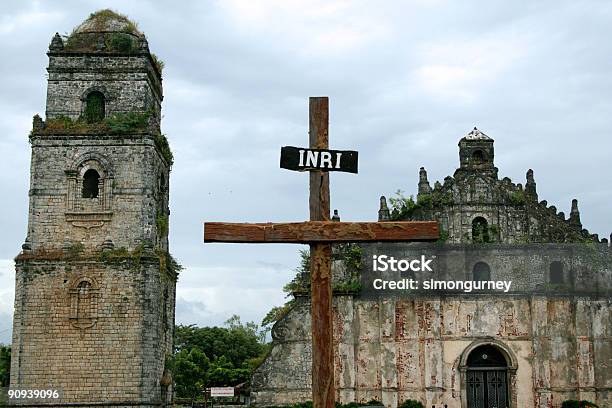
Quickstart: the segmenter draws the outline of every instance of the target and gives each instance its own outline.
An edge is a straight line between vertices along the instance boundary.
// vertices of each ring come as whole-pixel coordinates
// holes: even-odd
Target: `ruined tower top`
[[[70,37],[93,33],[114,33],[119,32],[138,37],[144,36],[138,29],[137,25],[126,16],[113,11],[109,9],[105,9],[93,13],[82,23],[77,27],[74,30]]]
[[[475,127],[471,131],[459,141],[460,169],[469,172],[491,173],[496,176],[496,170],[494,166],[494,140]]]
[[[161,75],[163,64],[150,50],[146,37],[128,17],[107,9],[94,12],[82,23],[75,28],[70,35],[63,37],[56,33],[49,46],[49,82],[47,100],[47,118],[67,117],[75,120],[87,113],[82,110],[84,100],[94,92],[96,97],[104,98],[105,116],[115,113],[140,112],[150,112],[154,118],[159,118],[163,96]],[[146,82],[146,86],[133,86],[142,80]],[[62,86],[71,81],[71,87]],[[94,79],[88,83],[85,78]],[[70,80],[78,76],[79,80]],[[125,95],[133,96],[126,99]]]

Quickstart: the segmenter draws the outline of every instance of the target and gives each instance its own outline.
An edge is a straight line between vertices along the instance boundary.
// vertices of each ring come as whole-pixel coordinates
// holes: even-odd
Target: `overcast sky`
[[[162,129],[168,136],[176,157],[171,176],[171,250],[186,268],[178,281],[176,318],[180,324],[219,325],[234,313],[258,323],[270,308],[285,301],[281,288],[294,274],[299,245],[270,245],[202,244],[202,221],[295,221],[308,219],[307,175],[278,168],[280,145],[307,145],[308,96],[330,96],[330,148],[359,150],[359,175],[334,173],[331,177],[331,202],[344,220],[376,220],[379,195],[391,195],[398,189],[415,194],[419,166],[426,166],[431,183],[453,173],[458,164],[457,141],[475,126],[495,139],[496,163],[501,175],[523,184],[527,168],[534,168],[539,196],[569,215],[571,198],[578,198],[584,226],[605,237],[611,232],[612,175],[610,161],[612,150],[612,3],[608,1],[407,1],[385,2],[357,1],[75,1],[3,1],[0,5],[0,152],[0,187],[4,203],[0,216],[0,342],[10,342],[14,289],[14,258],[26,234],[30,150],[27,138],[33,114],[45,112],[47,49],[54,32],[68,33],[94,10],[110,7],[131,17],[146,34],[152,51],[165,61]]]

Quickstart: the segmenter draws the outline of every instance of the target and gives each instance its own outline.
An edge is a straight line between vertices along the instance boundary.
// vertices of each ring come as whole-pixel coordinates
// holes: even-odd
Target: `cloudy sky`
[[[3,1],[0,5],[0,152],[0,187],[3,198],[0,244],[0,342],[9,342],[14,291],[13,257],[17,254],[26,232],[30,150],[27,139],[33,113],[45,113],[47,47],[54,32],[68,33],[94,10],[110,7],[131,17],[147,35],[151,49],[165,61],[164,80],[163,129],[169,138],[176,157],[171,178],[171,250],[186,267],[178,282],[177,322],[217,326],[234,313],[258,323],[269,308],[285,301],[281,288],[294,274],[298,245],[268,245],[202,244],[202,221],[294,221],[308,219],[307,175],[278,169],[279,146],[307,144],[308,96],[330,96],[330,147],[360,151],[360,174],[331,174],[332,208],[338,208],[343,220],[375,220],[379,196],[401,189],[414,194],[420,165],[427,167],[432,182],[453,173],[458,164],[457,141],[475,125],[495,139],[496,162],[501,174],[523,184],[527,168],[533,168],[540,196],[568,214],[571,198],[579,198],[583,225],[605,237],[612,231],[610,208],[612,200],[612,41],[612,4],[608,1],[466,1],[422,0],[386,2],[328,0],[314,1],[72,1]]]

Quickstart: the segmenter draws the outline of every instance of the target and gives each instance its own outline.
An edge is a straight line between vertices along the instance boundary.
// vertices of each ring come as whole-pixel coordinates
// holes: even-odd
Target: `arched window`
[[[105,97],[101,92],[97,91],[92,91],[87,95],[86,100],[86,104],[84,114],[87,123],[96,123],[102,121],[105,117]]]
[[[485,218],[481,217],[476,217],[472,222],[472,238],[473,242],[478,243],[483,243],[490,242],[489,232],[488,228],[488,224]]]
[[[554,261],[550,264],[549,271],[549,282],[552,284],[560,284],[564,283],[563,264],[559,261]]]
[[[480,164],[484,163],[485,159],[484,154],[482,150],[475,150],[472,154],[472,163],[475,164]]]
[[[99,183],[100,175],[95,169],[89,169],[84,173],[83,177],[82,198],[97,198],[99,194]]]
[[[476,281],[487,281],[491,280],[491,275],[490,268],[488,264],[484,262],[478,262],[474,265],[472,274],[473,276],[473,280]]]
[[[70,319],[72,326],[81,329],[85,329],[91,327],[96,324],[97,316],[97,289],[94,282],[86,278],[81,278],[70,290]]]
[[[91,283],[86,281],[81,281],[77,287],[77,320],[87,319],[91,319]]]

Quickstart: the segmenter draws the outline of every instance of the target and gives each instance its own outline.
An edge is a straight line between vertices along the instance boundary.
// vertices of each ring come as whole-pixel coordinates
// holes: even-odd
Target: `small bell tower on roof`
[[[494,140],[476,127],[471,131],[459,141],[460,171],[490,173],[497,174],[497,170],[494,165]]]

